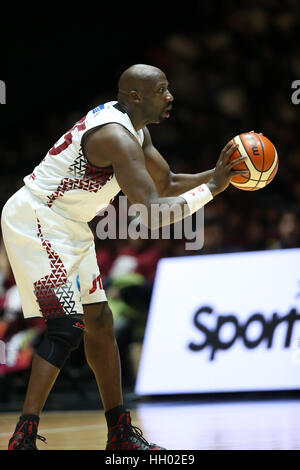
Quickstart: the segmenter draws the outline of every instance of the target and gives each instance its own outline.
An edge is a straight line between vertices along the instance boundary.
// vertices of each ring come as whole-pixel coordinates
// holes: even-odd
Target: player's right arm
[[[143,151],[133,135],[129,133],[126,129],[118,124],[113,123],[101,127],[85,140],[84,147],[85,154],[90,163],[100,167],[105,166],[112,165],[114,170],[115,176],[121,189],[128,198],[132,204],[142,204],[147,210],[148,220],[142,219],[143,223],[153,229],[163,225],[163,212],[168,213],[171,218],[170,223],[178,221],[193,212],[187,210],[187,203],[186,194],[175,197],[159,197],[154,183],[146,168],[145,159]],[[228,144],[223,150],[217,163],[213,178],[206,185],[213,196],[224,190],[229,184],[231,177],[242,172],[235,172],[232,168],[232,164],[228,162],[229,157],[237,147]],[[156,204],[160,215],[159,220],[151,220],[151,210]],[[176,205],[176,218],[170,209]],[[236,159],[234,165],[238,162]]]

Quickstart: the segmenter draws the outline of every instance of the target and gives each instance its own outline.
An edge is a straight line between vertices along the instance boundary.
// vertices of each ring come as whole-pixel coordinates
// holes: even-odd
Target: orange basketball
[[[243,170],[248,170],[249,174],[234,176],[230,183],[239,189],[251,191],[257,190],[263,188],[271,182],[275,176],[278,168],[278,157],[276,149],[270,140],[261,134],[253,132],[239,134],[231,140],[235,143],[239,145],[238,149],[231,155],[229,162],[242,156],[246,156],[248,158],[243,162],[238,164],[232,169]]]

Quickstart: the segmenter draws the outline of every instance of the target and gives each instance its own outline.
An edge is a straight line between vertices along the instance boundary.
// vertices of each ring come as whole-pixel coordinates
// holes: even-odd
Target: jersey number
[[[85,116],[77,122],[64,136],[64,140],[62,144],[55,146],[55,145],[50,149],[49,154],[52,155],[57,155],[63,151],[68,148],[68,147],[72,142],[72,132],[75,128],[79,131],[81,131],[86,129],[86,125],[84,121],[86,116]]]

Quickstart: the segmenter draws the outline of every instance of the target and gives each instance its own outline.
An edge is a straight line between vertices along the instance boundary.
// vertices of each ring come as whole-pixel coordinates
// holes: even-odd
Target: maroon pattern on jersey
[[[78,189],[95,193],[107,183],[113,176],[113,167],[101,168],[91,165],[84,156],[81,149],[80,150],[79,154],[72,165],[70,165],[68,172],[74,177],[66,177],[61,180],[60,184],[55,192],[48,196],[47,206],[50,208],[58,197],[62,197],[67,191]]]
[[[43,236],[39,219],[37,219],[37,225],[38,229],[37,236],[41,239],[42,245],[46,250],[50,262],[51,274],[48,275],[40,279],[34,283],[34,292],[38,302],[41,312],[45,318],[63,316],[77,312],[74,309],[75,303],[73,299],[74,293],[71,288],[71,281],[67,281],[67,273],[64,265],[58,254],[53,249],[49,240],[46,240]]]

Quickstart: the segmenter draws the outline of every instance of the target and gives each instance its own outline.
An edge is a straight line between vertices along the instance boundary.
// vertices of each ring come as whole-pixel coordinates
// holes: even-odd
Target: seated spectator
[[[299,216],[296,210],[292,209],[287,209],[282,212],[279,220],[277,230],[277,239],[270,243],[269,248],[271,249],[275,249],[296,248],[300,246],[300,227]]]

